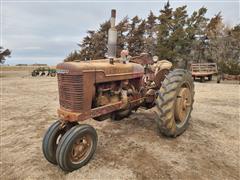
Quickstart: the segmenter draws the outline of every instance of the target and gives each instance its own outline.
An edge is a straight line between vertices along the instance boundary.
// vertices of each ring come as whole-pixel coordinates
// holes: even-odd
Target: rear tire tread
[[[185,70],[181,69],[177,69],[170,72],[162,83],[162,87],[160,88],[158,97],[156,101],[156,107],[157,111],[158,119],[156,119],[160,132],[169,137],[175,137],[179,135],[184,132],[188,125],[188,121],[190,118],[190,114],[187,121],[183,128],[178,129],[176,126],[174,118],[173,109],[173,108],[177,94],[177,91],[180,89],[179,84],[181,84],[181,82],[188,81],[191,87],[192,97],[192,101],[190,113],[191,114],[194,93],[194,86],[192,78],[189,72]]]

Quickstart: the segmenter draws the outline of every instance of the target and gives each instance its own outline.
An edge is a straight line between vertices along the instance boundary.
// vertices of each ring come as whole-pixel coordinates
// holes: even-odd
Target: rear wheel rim
[[[174,113],[176,125],[179,127],[182,127],[184,125],[188,118],[190,114],[191,110],[192,99],[191,92],[188,86],[184,85],[180,88],[178,95],[177,96]]]
[[[87,158],[91,151],[93,145],[93,141],[91,136],[89,135],[83,135],[85,136],[78,137],[74,142],[71,150],[70,159],[73,164],[78,164],[85,160]]]

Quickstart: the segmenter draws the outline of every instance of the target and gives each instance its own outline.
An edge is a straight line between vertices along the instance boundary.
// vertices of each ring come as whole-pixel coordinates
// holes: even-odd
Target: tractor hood
[[[110,64],[108,59],[104,59],[102,60],[83,61],[77,62],[66,62],[58,64],[56,68],[57,68],[57,73],[60,74],[82,74],[92,72],[101,72],[105,74],[105,76],[124,75],[135,75],[140,74],[138,75],[142,76],[144,72],[144,69],[142,65],[135,63],[130,63],[124,64],[120,62],[114,62],[114,64]]]

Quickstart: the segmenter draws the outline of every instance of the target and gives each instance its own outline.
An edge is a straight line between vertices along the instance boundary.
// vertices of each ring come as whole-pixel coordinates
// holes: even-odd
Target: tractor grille
[[[74,75],[58,74],[58,79],[59,95],[60,105],[65,108],[75,112],[81,111],[83,108],[83,97],[84,93],[83,92],[83,76],[81,75]]]

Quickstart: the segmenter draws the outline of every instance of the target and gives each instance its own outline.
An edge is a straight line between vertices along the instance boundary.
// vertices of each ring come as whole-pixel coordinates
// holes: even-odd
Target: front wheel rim
[[[90,135],[85,135],[76,139],[74,142],[71,150],[70,159],[73,164],[78,164],[85,160],[88,156],[90,153],[93,145],[93,141]]]

